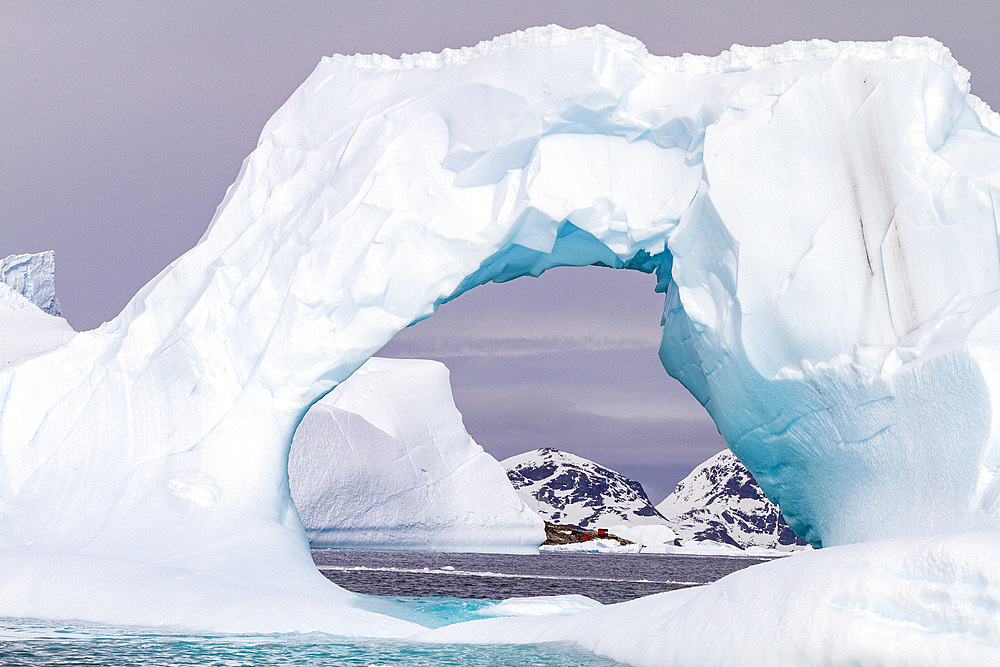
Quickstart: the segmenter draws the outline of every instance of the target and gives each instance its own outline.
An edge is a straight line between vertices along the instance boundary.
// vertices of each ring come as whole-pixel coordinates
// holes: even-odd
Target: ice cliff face
[[[528,509],[513,490],[501,465],[474,442],[466,431],[451,394],[448,369],[435,361],[373,358],[311,408],[296,431],[289,457],[289,480],[292,497],[313,547],[397,549],[476,552],[535,553],[545,537],[542,519]]]
[[[551,523],[589,529],[626,523],[645,524],[664,524],[665,520],[655,509],[639,483],[585,458],[551,448],[543,448],[511,457],[501,461],[514,488],[525,504]]]
[[[115,320],[45,353],[0,368],[0,548],[9,577],[0,581],[0,614],[102,619],[142,598],[153,604],[143,622],[185,620],[207,587],[215,591],[214,627],[328,629],[340,633],[402,632],[397,622],[336,612],[351,600],[315,573],[288,489],[286,460],[293,432],[309,406],[346,378],[399,330],[480,283],[538,274],[552,266],[597,264],[655,272],[666,295],[661,360],[708,409],[728,443],[799,534],[818,546],[1000,524],[1000,353],[1000,290],[996,214],[1000,197],[1000,122],[968,89],[968,75],[938,43],[902,38],[883,44],[810,42],[759,49],[736,48],[718,57],[651,57],[639,42],[603,28],[568,31],[549,27],[510,35],[471,49],[403,58],[337,57],[325,59],[268,123],[200,243],[146,285]],[[48,554],[83,554],[107,586],[40,564]],[[263,594],[298,602],[284,606],[239,604]],[[101,598],[57,594],[84,588]]]
[[[20,362],[34,356],[51,350],[68,341],[75,333],[65,320],[59,316],[59,304],[54,292],[54,252],[48,251],[44,253],[13,255],[0,261],[0,348],[0,367]]]
[[[55,293],[55,254],[52,250],[39,253],[12,255],[0,260],[0,280],[44,312],[56,316],[61,316],[61,307]]]
[[[720,542],[741,548],[760,547],[789,551],[803,548],[808,544],[799,538],[787,524],[778,507],[769,501],[745,467],[731,451],[723,450],[697,467],[655,508],[667,519],[675,533],[684,541],[697,540]]]

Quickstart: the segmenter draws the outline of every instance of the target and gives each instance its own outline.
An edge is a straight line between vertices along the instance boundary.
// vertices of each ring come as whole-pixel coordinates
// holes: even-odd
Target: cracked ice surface
[[[46,553],[149,564],[156,572],[191,571],[251,596],[257,588],[291,598],[348,600],[314,571],[284,473],[289,441],[306,409],[358,367],[402,328],[479,283],[541,273],[552,266],[597,264],[655,272],[666,295],[661,360],[708,408],[729,444],[801,536],[823,546],[976,527],[996,528],[1000,514],[1000,448],[997,226],[1000,149],[997,116],[968,91],[968,74],[933,40],[900,38],[884,44],[809,42],[760,49],[736,47],[717,57],[651,57],[639,42],[608,30],[543,28],[506,36],[470,49],[405,57],[339,56],[325,59],[268,123],[200,243],[144,287],[116,319],[47,353],[0,369],[0,545],[24,570],[0,584],[0,613],[102,617],[87,595],[37,606],[39,588],[81,590],[75,579],[40,582],[30,564]],[[321,620],[302,606],[280,623],[342,632],[376,632],[360,621]],[[190,620],[191,614],[161,605],[159,623]],[[138,593],[108,585],[105,595],[128,599]],[[253,627],[277,621],[263,605]]]

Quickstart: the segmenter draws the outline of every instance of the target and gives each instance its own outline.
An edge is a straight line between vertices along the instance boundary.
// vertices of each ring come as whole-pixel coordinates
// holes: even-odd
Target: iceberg
[[[795,42],[768,48],[735,47],[716,57],[652,57],[640,42],[603,27],[572,30],[549,27],[504,36],[471,48],[403,57],[326,57],[269,121],[199,243],[146,284],[114,320],[0,370],[0,615],[270,631],[285,629],[405,636],[415,625],[357,609],[356,599],[317,574],[288,488],[287,459],[293,432],[310,406],[347,378],[398,331],[480,283],[536,275],[554,266],[600,265],[655,273],[665,300],[660,360],[708,409],[728,443],[798,534],[820,549],[696,591],[562,617],[588,647],[628,623],[615,640],[629,660],[653,662],[649,608],[663,605],[655,632],[697,645],[719,600],[763,611],[743,614],[749,628],[797,583],[845,558],[829,604],[818,606],[802,592],[793,613],[772,614],[774,633],[802,631],[795,645],[834,646],[829,628],[862,626],[874,612],[865,599],[884,599],[878,627],[837,645],[843,660],[868,660],[891,626],[893,643],[950,632],[942,649],[974,659],[998,653],[996,609],[995,541],[1000,521],[1000,337],[1000,271],[996,213],[1000,196],[1000,118],[969,91],[968,73],[933,39],[898,38],[886,43]],[[604,631],[583,638],[585,615],[604,616]],[[531,636],[572,635],[548,619]],[[896,570],[892,555],[912,548],[914,555]],[[750,576],[773,577],[771,587],[747,584]],[[712,646],[722,652],[748,629]],[[886,537],[888,547],[851,544]]]
[[[38,307],[42,311],[54,316],[61,316],[61,306],[55,293],[55,256],[53,250],[43,252],[13,255],[0,260],[0,281]]]
[[[0,333],[0,368],[56,348],[71,339],[75,332],[60,315],[59,302],[55,295],[54,282],[54,252],[48,251],[43,253],[12,255],[0,260]]]
[[[353,548],[477,552],[534,553],[545,539],[544,523],[515,493],[502,466],[468,436],[451,394],[448,368],[436,361],[373,357],[310,409],[296,431],[290,450],[288,468],[291,495],[313,548]]]

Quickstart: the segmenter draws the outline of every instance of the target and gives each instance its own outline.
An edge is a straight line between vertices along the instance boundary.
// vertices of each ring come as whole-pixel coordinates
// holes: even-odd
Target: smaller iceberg
[[[535,553],[545,538],[543,521],[519,499],[500,464],[480,447],[466,431],[451,394],[448,369],[438,361],[373,358],[311,408],[298,427],[289,453],[289,480],[292,497],[313,548],[351,548],[518,553]]]
[[[25,298],[44,312],[56,316],[62,316],[61,306],[55,292],[55,260],[54,251],[49,250],[43,252],[12,255],[0,260],[0,281]]]
[[[60,315],[61,311],[54,290],[54,252],[47,251],[42,253],[12,255],[0,260],[0,330],[3,334],[0,338],[0,367],[10,365],[58,347],[73,337],[75,332]]]

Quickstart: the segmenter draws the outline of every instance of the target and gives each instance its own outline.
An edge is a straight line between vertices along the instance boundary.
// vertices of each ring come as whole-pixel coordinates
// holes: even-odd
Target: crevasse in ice
[[[817,546],[997,525],[1000,499],[998,308],[997,208],[1000,159],[997,116],[969,92],[968,75],[934,40],[899,38],[885,44],[813,42],[731,50],[717,57],[655,58],[637,41],[602,27],[569,31],[553,27],[520,32],[467,49],[406,57],[336,56],[324,60],[268,123],[201,241],[144,287],[116,319],[51,351],[0,369],[0,556],[13,576],[0,581],[0,613],[154,623],[192,623],[193,609],[213,608],[198,621],[205,626],[401,634],[400,621],[361,619],[348,594],[325,584],[309,562],[305,536],[289,497],[286,458],[293,431],[309,406],[350,374],[402,328],[479,283],[538,274],[552,266],[596,264],[654,272],[666,296],[661,360],[707,408],[730,445],[799,534]],[[74,554],[76,570],[53,575],[39,564],[57,554]],[[118,585],[80,576],[80,570],[123,573]],[[243,604],[256,596],[285,600],[280,617],[268,606]]]

